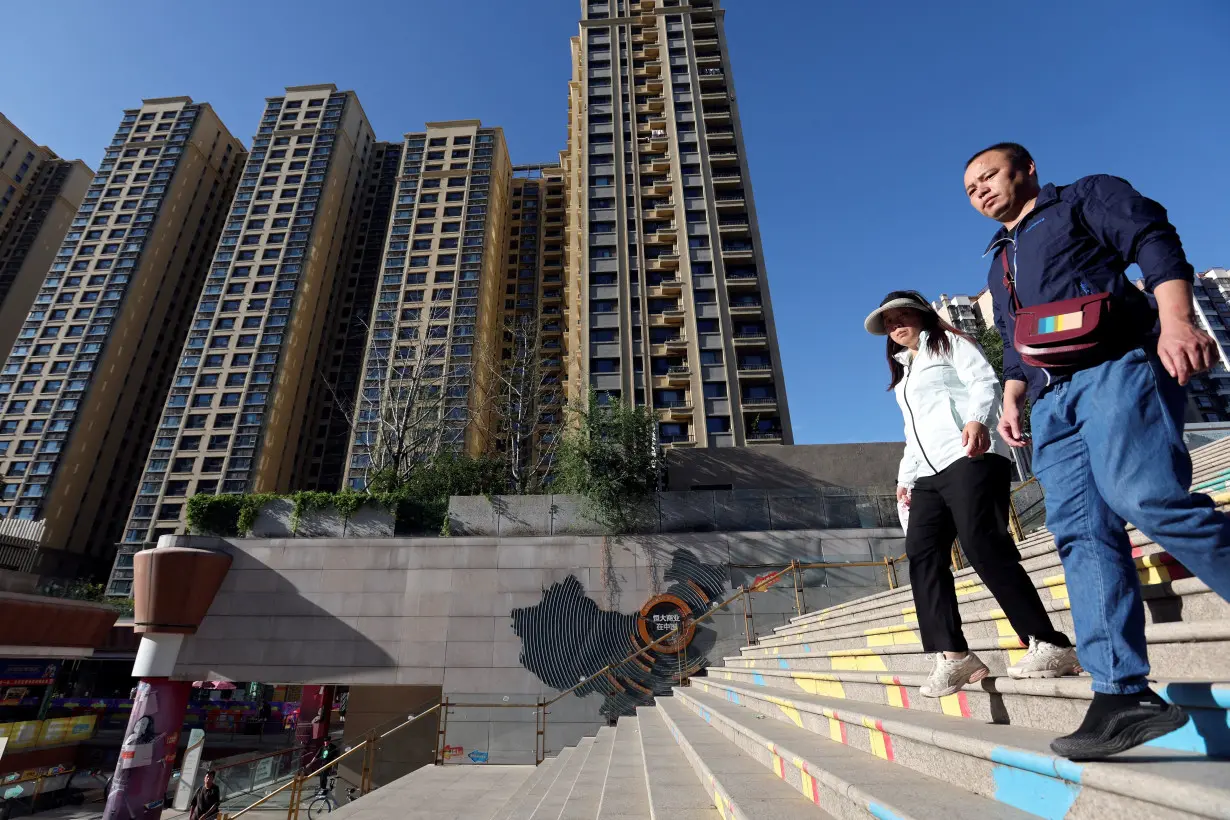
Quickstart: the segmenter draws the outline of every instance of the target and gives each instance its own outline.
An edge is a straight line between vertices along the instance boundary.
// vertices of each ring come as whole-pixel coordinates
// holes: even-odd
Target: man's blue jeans
[[[1115,694],[1145,690],[1149,672],[1140,584],[1124,522],[1130,522],[1175,557],[1219,595],[1230,600],[1230,516],[1217,512],[1209,496],[1189,493],[1193,466],[1181,436],[1187,390],[1166,373],[1158,359],[1138,348],[1115,360],[1081,371],[1052,388],[1033,406],[1034,468],[1045,492],[1048,528],[1054,535],[1066,575],[1080,663],[1093,677],[1092,691]]]

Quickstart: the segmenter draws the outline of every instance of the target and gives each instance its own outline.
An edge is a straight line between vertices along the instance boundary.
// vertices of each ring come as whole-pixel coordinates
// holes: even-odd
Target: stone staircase
[[[970,645],[991,668],[992,676],[944,699],[928,699],[918,693],[932,660],[922,652],[909,588],[883,592],[796,618],[675,692],[538,766],[488,818],[501,820],[767,818],[942,818],[980,820],[1016,818],[1230,818],[1230,606],[1139,532],[1131,532],[1147,606],[1149,651],[1160,695],[1187,708],[1192,718],[1184,728],[1106,762],[1075,763],[1052,755],[1048,741],[1077,727],[1091,696],[1087,677],[1014,681],[1003,672],[1023,650],[1000,610],[971,569],[957,573],[962,615]],[[1024,564],[1058,626],[1072,634],[1066,581],[1049,534],[1040,530],[1021,544]],[[1195,488],[1230,503],[1230,440],[1221,440],[1194,452]],[[424,795],[441,771],[428,768],[403,779]]]

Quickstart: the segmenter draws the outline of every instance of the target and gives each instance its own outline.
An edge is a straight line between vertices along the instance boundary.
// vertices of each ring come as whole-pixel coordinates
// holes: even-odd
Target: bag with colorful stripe
[[[1061,370],[1078,368],[1106,359],[1106,346],[1114,342],[1110,319],[1112,304],[1110,293],[1097,293],[1031,307],[1022,307],[1016,293],[1015,284],[1005,249],[1000,256],[1005,273],[1004,285],[1008,288],[1015,319],[1013,346],[1026,364],[1036,367]]]

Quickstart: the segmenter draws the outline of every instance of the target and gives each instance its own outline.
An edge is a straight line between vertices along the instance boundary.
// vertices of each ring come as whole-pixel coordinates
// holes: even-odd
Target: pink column
[[[334,686],[308,686],[304,685],[299,706],[299,718],[296,727],[296,745],[302,750],[300,766],[307,767],[316,753],[323,745],[329,734],[329,727],[334,695]],[[323,715],[319,721],[314,720],[318,714]]]
[[[185,681],[173,681],[164,677],[145,677],[140,680],[102,820],[158,820],[161,816],[171,775],[174,768],[176,752],[192,683]]]

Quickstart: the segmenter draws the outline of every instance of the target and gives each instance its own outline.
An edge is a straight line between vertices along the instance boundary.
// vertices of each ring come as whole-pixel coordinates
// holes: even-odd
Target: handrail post
[[[360,795],[367,795],[372,789],[372,785],[375,760],[377,735],[375,731],[371,731],[368,735],[367,742],[367,748],[365,749],[362,767],[360,785]]]
[[[745,634],[748,646],[753,646],[757,643],[754,632],[754,624],[750,597],[750,593],[747,588],[743,588],[743,595],[745,630]]]
[[[545,698],[539,697],[537,703],[536,714],[536,732],[535,765],[539,765],[544,761],[545,755],[546,703]]]
[[[884,560],[889,589],[894,591],[897,587],[897,580],[895,567],[895,563],[890,557],[886,556]]]
[[[1019,543],[1024,540],[1024,535],[1022,525],[1016,507],[1014,494],[1010,496],[1009,511],[1009,528],[1012,536],[1015,542]]]
[[[795,602],[796,614],[801,617],[804,613],[803,590],[798,559],[792,559],[791,565],[795,598]]]
[[[445,749],[447,725],[447,718],[449,710],[449,701],[448,697],[442,697],[441,706],[438,722],[436,758],[435,765],[443,765],[445,757]]]

